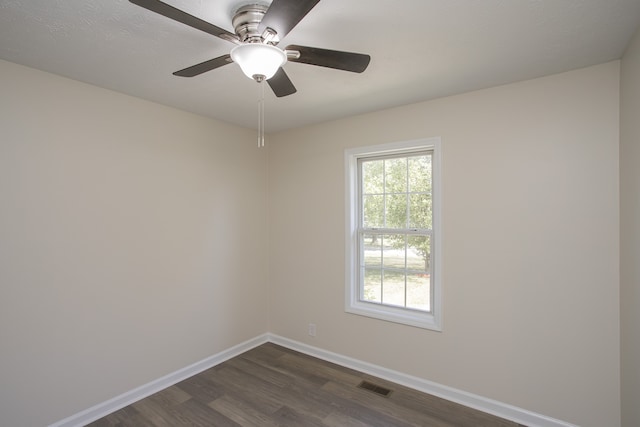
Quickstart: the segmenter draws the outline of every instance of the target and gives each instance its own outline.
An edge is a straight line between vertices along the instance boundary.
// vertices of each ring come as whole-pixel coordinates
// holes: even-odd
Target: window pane
[[[409,174],[409,191],[413,193],[418,192],[424,192],[431,193],[432,189],[431,181],[432,171],[431,155],[423,155],[421,156],[410,157],[408,160]]]
[[[405,305],[405,274],[400,272],[391,271],[385,270],[384,272],[382,301],[384,304],[393,305],[404,307]]]
[[[363,288],[361,298],[362,301],[381,303],[382,301],[381,297],[382,295],[382,270],[373,268],[365,268],[364,273]]]
[[[389,159],[385,160],[385,177],[386,187],[385,189],[387,193],[407,193],[407,158],[399,158],[397,159]]]
[[[431,210],[432,200],[430,194],[411,194],[409,197],[409,228],[432,229],[432,208]]]
[[[431,311],[430,298],[430,274],[407,274],[407,300],[406,307],[426,311]]]
[[[429,236],[408,236],[407,263],[407,269],[412,270],[417,273],[430,273],[431,240]]]
[[[383,194],[384,190],[383,182],[384,164],[384,160],[378,160],[374,161],[367,161],[362,163],[363,189],[363,194]]]
[[[363,216],[364,214],[363,222],[363,226],[369,228],[382,228],[384,225],[384,196],[380,195],[365,195],[363,198]]]
[[[386,198],[386,228],[407,228],[407,198],[406,194],[401,194],[399,195],[388,195]]]
[[[405,235],[383,235],[383,245],[382,249],[383,253],[383,267],[388,268],[405,269],[405,256],[406,250]]]
[[[364,261],[364,266],[370,266],[380,268],[382,267],[382,240],[381,236],[374,234],[363,234],[363,241],[360,243],[363,245]]]

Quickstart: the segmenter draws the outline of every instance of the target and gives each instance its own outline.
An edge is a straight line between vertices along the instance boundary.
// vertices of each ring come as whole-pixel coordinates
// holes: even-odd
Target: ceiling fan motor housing
[[[263,43],[262,35],[258,30],[259,25],[268,9],[268,6],[261,4],[251,4],[240,7],[232,18],[232,25],[241,42],[246,43]]]

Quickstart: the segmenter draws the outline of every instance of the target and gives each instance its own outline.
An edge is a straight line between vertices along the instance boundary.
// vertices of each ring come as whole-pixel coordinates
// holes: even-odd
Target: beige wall
[[[621,373],[622,389],[622,412],[623,426],[628,427],[640,426],[640,261],[640,96],[640,30],[622,60],[621,75],[621,132],[620,155],[621,199],[621,327],[622,349],[621,353],[622,367]]]
[[[285,337],[584,426],[615,426],[620,424],[619,255],[619,113],[619,62],[613,62],[576,71],[271,135],[269,154],[271,332]],[[433,136],[443,138],[444,331],[439,333],[344,313],[344,148]],[[307,323],[317,323],[317,337],[307,336]]]
[[[253,132],[23,67],[0,60],[0,426],[46,426],[267,331],[266,274],[266,152],[256,150]]]

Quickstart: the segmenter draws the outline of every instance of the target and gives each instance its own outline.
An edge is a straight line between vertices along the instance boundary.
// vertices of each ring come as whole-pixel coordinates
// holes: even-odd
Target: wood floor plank
[[[269,387],[254,384],[249,380],[243,382],[241,377],[235,374],[228,377],[229,369],[223,369],[216,372],[214,377],[209,379],[216,387],[222,387],[225,391],[225,396],[230,396],[244,402],[259,411],[270,414],[278,410],[282,405],[281,400],[273,393]]]
[[[281,407],[274,415],[277,422],[279,426],[292,427],[308,426],[311,427],[323,427],[322,421],[315,418],[307,415],[302,414],[295,410],[286,406]]]
[[[323,425],[329,427],[370,427],[369,424],[361,420],[352,417],[347,415],[340,412],[333,412],[323,420]]]
[[[160,427],[169,427],[175,425],[176,422],[170,412],[170,406],[164,406],[155,402],[151,397],[150,397],[131,404],[139,413],[141,418],[148,420],[152,425]]]
[[[125,419],[121,423],[117,424],[117,427],[165,427],[169,425],[165,422],[152,419],[148,418],[141,414],[139,414],[132,417]]]
[[[318,366],[309,367],[309,363],[304,357],[293,357],[287,352],[281,352],[280,357],[266,359],[259,357],[255,357],[255,353],[251,354],[244,354],[240,357],[244,359],[250,360],[266,369],[277,371],[295,381],[299,381],[302,378],[309,382],[321,386],[331,379],[331,377],[318,369]]]
[[[207,427],[215,426],[224,427],[238,427],[242,425],[234,421],[212,408],[194,399],[191,399],[181,404],[176,406],[172,409],[172,413],[177,422],[176,426]]]
[[[172,386],[165,389],[150,396],[149,399],[154,402],[160,406],[171,407],[180,404],[189,400],[192,396],[176,386]]]
[[[209,406],[241,425],[244,426],[254,426],[277,427],[278,425],[271,413],[262,412],[246,402],[231,395],[225,395],[208,404]],[[278,412],[273,410],[273,413]]]
[[[219,398],[224,395],[224,389],[220,387],[215,387],[213,383],[204,375],[196,375],[177,384],[175,387],[183,392],[188,396],[194,399],[198,400],[202,403],[206,404]]]
[[[229,362],[229,366],[232,366],[242,372],[264,381],[271,385],[281,388],[285,388],[300,379],[289,374],[267,366],[261,365],[243,357],[239,357]]]
[[[88,425],[92,427],[178,427],[182,426],[263,427],[287,426],[362,427],[424,427],[525,427],[512,422],[430,395],[291,350],[268,342],[253,349],[109,415]],[[356,387],[363,379],[391,389],[392,393],[387,397]]]
[[[254,395],[252,400],[258,400],[266,398],[277,401],[281,406],[290,406],[298,413],[310,418],[322,419],[333,410],[326,399],[321,399],[318,395],[321,385],[310,382],[305,378],[293,376],[268,367],[256,369],[256,365],[248,364],[242,361],[235,360],[229,363],[225,371],[218,371],[217,375],[224,374],[234,369],[236,375],[249,375],[250,388],[260,390],[262,395]]]

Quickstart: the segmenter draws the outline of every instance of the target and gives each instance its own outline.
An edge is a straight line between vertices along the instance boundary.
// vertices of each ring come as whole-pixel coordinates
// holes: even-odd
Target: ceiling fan
[[[266,81],[278,98],[296,93],[296,89],[282,67],[287,61],[295,62],[360,73],[366,69],[370,61],[370,55],[295,45],[289,45],[283,50],[276,46],[307,14],[320,0],[273,0],[269,6],[262,4],[249,4],[239,8],[232,19],[235,34],[214,25],[158,0],[130,0],[130,2],[159,14],[230,42],[236,45],[229,53],[175,72],[175,76],[192,77],[210,71],[233,62],[238,63],[244,73],[258,82]]]

